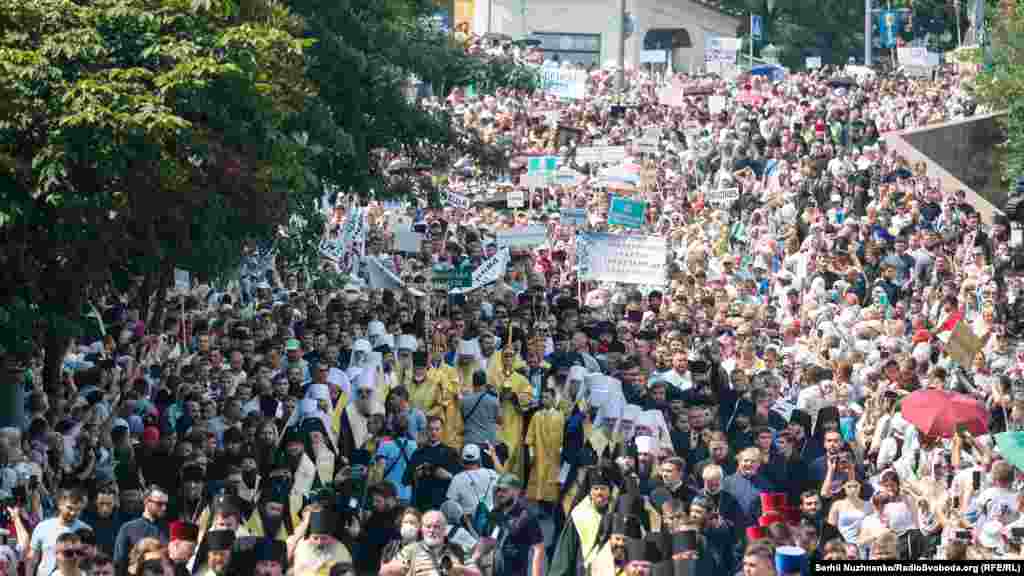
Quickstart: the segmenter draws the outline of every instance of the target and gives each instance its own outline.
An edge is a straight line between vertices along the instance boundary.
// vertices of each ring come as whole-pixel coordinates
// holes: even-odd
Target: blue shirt
[[[47,576],[55,570],[56,564],[56,546],[57,538],[62,534],[76,531],[84,527],[92,527],[77,519],[68,527],[62,526],[59,519],[55,517],[43,521],[36,525],[31,537],[30,545],[34,553],[41,556],[36,574],[40,576]]]
[[[412,487],[401,482],[408,463],[417,448],[416,443],[407,439],[390,437],[382,440],[377,450],[375,458],[382,461],[385,473],[384,479],[389,481],[396,487],[399,500],[406,502],[411,502],[412,494]],[[404,459],[402,454],[404,451]]]

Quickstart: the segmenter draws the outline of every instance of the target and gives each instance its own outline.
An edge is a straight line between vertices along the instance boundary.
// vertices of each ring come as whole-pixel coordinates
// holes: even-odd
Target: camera
[[[439,564],[439,572],[441,576],[448,576],[451,572],[454,565],[454,561],[452,557],[448,554],[444,554],[441,558]]]
[[[420,478],[427,478],[431,477],[434,473],[434,465],[427,463],[419,465],[417,472]]]

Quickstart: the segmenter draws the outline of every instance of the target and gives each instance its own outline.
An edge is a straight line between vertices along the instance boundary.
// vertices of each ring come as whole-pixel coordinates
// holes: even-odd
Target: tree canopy
[[[207,278],[236,267],[246,243],[273,240],[291,215],[301,215],[307,225],[281,241],[285,249],[312,250],[324,227],[318,209],[326,191],[385,194],[396,183],[385,178],[377,162],[383,150],[400,150],[412,143],[465,146],[444,114],[420,108],[405,96],[410,76],[429,81],[438,91],[495,77],[484,65],[424,19],[434,8],[427,0],[37,0],[0,0],[0,280],[0,324],[12,328],[0,335],[0,352],[25,355],[36,349],[35,335],[46,333],[51,354],[76,330],[82,308],[108,283],[135,287],[143,306],[159,287],[169,285],[175,265]]]
[[[821,55],[825,64],[844,64],[849,57],[861,58],[863,54],[865,3],[861,0],[776,0],[772,10],[768,9],[769,0],[719,0],[718,4],[725,10],[744,16],[758,14],[763,16],[765,41],[774,43],[780,49],[783,64],[800,69],[807,55]],[[873,0],[875,9],[909,9],[912,16],[903,21],[908,24],[900,35],[907,43],[916,38],[927,38],[929,47],[936,51],[949,50],[957,46],[957,17],[961,18],[961,30],[965,33],[969,24],[967,20],[967,0],[960,2],[959,14],[953,2],[945,0],[893,0],[883,3]],[[742,32],[749,35],[749,23],[742,26]],[[872,36],[877,40],[877,16]],[[987,0],[992,4],[998,0]]]

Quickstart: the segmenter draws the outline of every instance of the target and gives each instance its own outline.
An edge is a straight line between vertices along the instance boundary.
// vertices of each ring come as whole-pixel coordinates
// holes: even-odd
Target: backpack
[[[471,517],[470,523],[473,530],[479,535],[483,535],[488,522],[490,512],[482,499],[478,503]]]
[[[478,490],[472,476],[468,476],[469,480],[474,489],[477,493],[478,503],[470,516],[470,526],[478,536],[484,535],[488,522],[490,514],[490,510],[485,503],[486,498],[498,476],[493,477],[485,490],[481,494]]]

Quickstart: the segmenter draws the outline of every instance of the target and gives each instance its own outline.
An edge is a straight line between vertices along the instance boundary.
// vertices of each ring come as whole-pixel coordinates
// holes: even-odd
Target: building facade
[[[469,0],[455,0],[456,20],[468,21],[474,34],[499,33],[515,38],[532,37],[538,39],[547,56],[569,61],[600,65],[616,62],[620,43],[625,42],[625,65],[630,68],[641,64],[643,51],[663,51],[671,60],[675,71],[699,69],[703,64],[706,43],[713,37],[735,37],[746,16],[729,14],[711,5],[694,0],[626,0],[626,11],[633,33],[624,38],[622,30],[621,0],[472,0],[471,14],[468,6]]]

